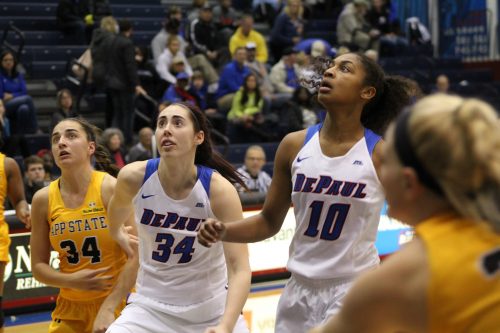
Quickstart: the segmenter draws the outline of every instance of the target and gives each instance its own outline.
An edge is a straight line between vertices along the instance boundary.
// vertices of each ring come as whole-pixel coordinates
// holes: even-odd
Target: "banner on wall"
[[[490,49],[490,43],[488,31],[488,16],[486,0],[441,0],[438,2],[439,14],[439,56],[445,58],[460,58],[463,60],[483,60],[489,57]]]

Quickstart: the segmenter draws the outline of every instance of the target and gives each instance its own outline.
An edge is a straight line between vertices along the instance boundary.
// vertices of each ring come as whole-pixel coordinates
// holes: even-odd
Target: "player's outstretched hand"
[[[212,219],[208,219],[202,223],[201,227],[197,234],[198,242],[204,246],[209,247],[218,241],[222,240],[226,232],[225,226],[222,222]]]

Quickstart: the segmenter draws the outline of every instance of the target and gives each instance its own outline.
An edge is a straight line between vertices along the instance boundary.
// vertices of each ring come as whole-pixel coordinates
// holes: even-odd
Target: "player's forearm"
[[[117,281],[110,294],[106,298],[103,303],[101,307],[106,310],[114,311],[124,298],[126,298],[134,286],[136,282],[137,274],[139,266],[138,253],[135,253],[133,257],[129,257],[120,274],[118,277]]]
[[[249,269],[247,270],[241,270],[233,274],[230,278],[228,284],[228,291],[225,310],[220,324],[226,327],[232,332],[245,304],[249,292],[251,280],[251,273]]]
[[[32,266],[33,275],[35,279],[44,284],[55,287],[60,288],[70,288],[71,282],[69,278],[69,274],[60,272],[52,268],[49,264],[45,263],[37,263]]]
[[[275,226],[260,213],[245,219],[241,221],[228,223],[226,225],[226,233],[222,240],[227,242],[246,243],[258,242],[266,239],[276,234],[280,230],[281,224]]]

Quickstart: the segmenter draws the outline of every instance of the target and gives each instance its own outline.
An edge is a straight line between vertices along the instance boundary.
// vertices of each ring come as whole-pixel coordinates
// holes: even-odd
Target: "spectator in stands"
[[[111,101],[113,108],[112,126],[120,129],[125,136],[125,144],[129,147],[132,143],[134,123],[134,94],[147,94],[140,85],[137,72],[137,66],[135,60],[135,49],[131,38],[133,30],[130,22],[122,19],[119,23],[119,33],[113,41],[109,56],[109,61],[108,76],[106,81],[107,93]]]
[[[265,22],[269,24],[269,27],[273,25],[278,12],[280,11],[282,2],[281,0],[252,0],[252,15],[255,19],[256,22]]]
[[[368,49],[373,49],[378,51],[379,47],[379,41],[380,31],[372,28],[365,18],[367,12],[370,7],[370,3],[369,0],[353,0],[352,2],[345,5],[337,21],[337,37],[339,45],[344,46],[353,51],[359,50],[364,51]]]
[[[100,21],[100,28],[94,30],[90,47],[92,62],[92,79],[95,89],[104,91],[106,84],[106,76],[109,68],[110,56],[112,44],[118,32],[118,22],[111,16],[107,16]],[[112,116],[112,109],[105,111],[107,112],[106,119],[107,117],[106,125],[110,127]]]
[[[287,4],[284,8],[282,13],[278,15],[272,29],[270,37],[270,46],[275,59],[280,59],[282,55],[283,50],[290,47],[294,47],[302,38],[304,23],[302,17],[304,11],[301,0],[287,0]]]
[[[170,35],[167,40],[167,46],[163,52],[158,59],[156,66],[156,70],[159,76],[164,80],[171,84],[175,84],[176,80],[175,75],[181,71],[187,73],[190,78],[192,75],[192,69],[185,55],[180,48],[181,45],[180,40],[177,35]],[[182,70],[172,71],[172,66],[178,63],[183,63]]]
[[[256,76],[250,73],[244,78],[244,82],[241,88],[236,93],[233,99],[231,109],[227,116],[228,122],[227,135],[232,143],[251,142],[258,142],[267,141],[269,136],[264,129],[264,120],[263,111],[264,101],[258,88]]]
[[[168,14],[166,22],[165,20],[164,26],[155,36],[151,42],[151,48],[153,57],[155,64],[156,64],[160,56],[164,51],[167,46],[167,41],[170,36],[177,36],[180,44],[180,49],[185,55],[187,50],[188,44],[183,35],[182,20],[182,14],[180,14],[180,19],[176,9],[174,14]]]
[[[220,43],[223,44],[228,45],[230,37],[236,29],[239,23],[239,16],[236,10],[232,6],[232,0],[218,0],[218,5],[214,6],[213,11],[213,20],[217,28],[218,34],[218,38],[220,39]]]
[[[42,150],[38,151],[36,155],[41,158],[42,158],[45,172],[45,180],[47,181],[51,181],[56,179],[60,175],[60,171],[55,164],[54,159],[54,158],[50,149],[40,149]]]
[[[11,51],[3,51],[0,56],[1,67],[0,68],[0,99],[3,100],[6,111],[6,115],[9,119],[11,128],[11,133],[20,135],[36,133],[38,130],[37,113],[32,98],[28,94],[25,81],[23,75],[16,70],[17,62],[14,55]]]
[[[112,163],[116,165],[120,170],[127,163],[125,158],[126,154],[126,150],[124,146],[124,137],[123,133],[120,129],[116,128],[108,128],[103,131],[99,140],[102,145],[109,151],[111,157]],[[97,166],[96,169],[100,169]]]
[[[208,2],[201,8],[200,17],[191,22],[190,29],[190,37],[194,53],[203,55],[216,67],[226,63],[228,59],[226,53],[229,53],[227,45],[220,45],[217,35],[217,27],[213,21],[213,17],[212,8]]]
[[[85,17],[86,24],[100,25],[102,18],[113,15],[109,1],[110,0],[87,0],[90,17]]]
[[[248,45],[252,45],[255,52],[255,57],[257,61],[263,64],[267,63],[268,59],[268,51],[266,42],[264,38],[260,33],[253,29],[254,21],[252,15],[246,14],[242,16],[240,21],[240,25],[236,31],[230,39],[229,44],[229,48],[231,55],[234,55],[235,50],[239,47],[247,47],[248,50]]]
[[[258,145],[251,145],[246,151],[244,165],[236,170],[243,176],[244,182],[250,192],[254,192],[267,193],[271,182],[271,177],[263,168],[266,162],[266,157],[264,149]],[[238,192],[242,192],[246,191],[241,185],[235,184]]]
[[[55,126],[59,122],[64,119],[78,116],[78,113],[74,110],[73,103],[73,97],[71,91],[65,88],[58,91],[56,96],[58,109],[52,114],[50,126],[50,133]]]
[[[335,56],[334,52],[332,52],[332,48],[331,44],[326,41],[322,39],[314,38],[307,38],[309,39],[304,39],[300,41],[296,46],[295,44],[294,50],[301,52],[301,51],[313,57],[326,56]]]
[[[446,74],[442,74],[436,77],[435,87],[434,92],[440,93],[444,93],[446,94],[450,93],[450,85],[448,76],[444,75]]]
[[[248,42],[245,47],[247,52],[247,59],[245,63],[253,74],[257,77],[258,85],[264,98],[270,98],[273,93],[274,89],[270,80],[267,68],[265,62],[262,62],[257,59],[256,43],[252,42]]]
[[[186,102],[191,104],[196,105],[197,103],[196,97],[194,96],[188,91],[189,87],[189,78],[190,78],[188,74],[184,72],[181,72],[176,75],[176,83],[169,86],[162,97],[161,102],[168,102],[169,104],[179,102]]]
[[[45,170],[44,168],[43,159],[36,155],[32,155],[24,159],[25,174],[24,185],[25,194],[27,202],[31,204],[34,194],[40,189],[46,186],[51,182],[45,179]]]
[[[372,28],[380,31],[380,52],[382,56],[397,56],[405,53],[408,46],[408,41],[401,36],[401,32],[400,23],[396,16],[395,9],[392,5],[390,0],[372,0],[372,5],[367,13],[366,18]]]
[[[218,109],[222,112],[226,112],[231,108],[233,97],[243,84],[245,78],[250,73],[250,69],[245,64],[246,58],[247,56],[245,48],[241,47],[236,49],[233,57],[233,61],[227,64],[224,68],[220,76],[219,84],[216,96]]]
[[[319,121],[317,112],[316,111],[312,104],[312,94],[304,87],[300,86],[294,91],[292,99],[287,102],[280,115],[280,119],[282,123],[284,122],[287,127],[286,130],[287,133],[304,129],[314,125]]]
[[[126,156],[127,163],[131,163],[136,161],[140,161],[147,160],[152,158],[152,144],[153,130],[149,127],[143,127],[139,132],[139,142],[131,148]]]
[[[282,52],[283,54],[279,62],[274,65],[271,70],[270,75],[270,79],[274,87],[276,93],[286,94],[289,97],[291,97],[296,88],[299,86],[299,67],[296,63],[296,52],[292,48],[288,48]]]
[[[6,110],[2,99],[0,99],[0,125],[2,133],[0,140],[2,140],[5,144],[5,140],[9,137],[10,137],[10,124],[9,120],[6,115]]]
[[[92,32],[93,22],[86,18],[90,15],[90,10],[87,1],[71,0],[59,0],[56,11],[56,15],[57,25],[60,31],[72,39],[73,44],[89,44]]]
[[[147,47],[135,46],[135,60],[137,68],[140,85],[144,88],[148,95],[155,99],[159,99],[169,84],[161,78],[158,74],[155,67],[149,60]]]
[[[207,0],[193,0],[192,4],[192,8],[190,9],[188,13],[187,18],[190,24],[196,19],[200,17],[199,16],[200,12],[205,5],[209,3],[208,2]]]

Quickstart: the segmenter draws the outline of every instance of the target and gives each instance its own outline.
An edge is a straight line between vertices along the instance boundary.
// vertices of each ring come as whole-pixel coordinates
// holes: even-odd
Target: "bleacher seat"
[[[58,78],[64,76],[66,71],[66,67],[67,61],[33,61],[30,66],[28,63],[25,68],[27,68],[31,78],[40,79],[51,79]]]
[[[41,17],[39,16],[55,17],[56,14],[57,4],[52,4],[32,3],[24,4],[21,2],[5,2],[0,4],[0,16],[4,17],[15,16],[34,16]]]
[[[4,28],[10,24],[14,24],[18,28],[23,31],[28,30],[35,31],[39,30],[44,31],[48,31],[57,30],[56,20],[55,16],[44,17],[36,16],[11,16],[7,17],[0,17],[0,29]]]
[[[22,62],[31,61],[67,61],[73,58],[79,58],[86,48],[86,46],[28,46],[23,49],[22,55]]]
[[[141,3],[141,5],[112,5],[111,7],[113,15],[118,18],[139,17],[144,18],[148,17],[155,18],[159,18],[163,19],[166,15],[168,9],[164,6],[158,5],[145,5]]]
[[[37,153],[39,150],[44,149],[49,149],[49,151],[51,147],[50,142],[50,135],[48,134],[42,133],[44,134],[28,134],[24,135],[24,138],[29,149],[29,153],[32,155]]]

